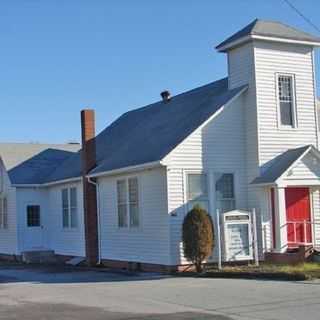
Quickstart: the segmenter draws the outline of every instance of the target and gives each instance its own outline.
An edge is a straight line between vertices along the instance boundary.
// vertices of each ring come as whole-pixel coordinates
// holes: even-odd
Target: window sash
[[[207,175],[203,173],[188,173],[187,176],[187,200],[193,200],[197,199],[202,198],[206,199],[208,196],[207,179]],[[191,184],[194,183],[194,185]]]
[[[279,116],[279,121],[282,126],[294,126],[295,119],[294,108],[294,77],[291,75],[278,75],[278,94]]]
[[[0,228],[5,229],[8,227],[8,211],[7,198],[3,197],[5,198],[0,198]]]
[[[3,228],[3,219],[4,211],[3,200],[4,199],[0,198],[0,228]]]
[[[139,193],[138,180],[135,176],[134,178],[129,178],[128,180],[128,184],[129,206],[130,226],[131,227],[138,227],[139,225]]]
[[[1,160],[0,163],[0,192],[1,194],[4,190],[4,170],[1,164]]]
[[[216,206],[220,211],[222,213],[234,210],[236,206],[235,195],[234,174],[230,173],[216,173],[215,175],[215,179],[216,201]]]
[[[187,194],[186,196],[188,204],[187,206],[188,210],[194,209],[193,208],[197,205],[198,205],[202,208],[208,212],[209,212],[209,202],[208,191],[207,174],[201,172],[197,173],[191,172],[186,174],[186,178],[187,188],[186,186]]]
[[[77,226],[77,188],[73,187],[71,188],[70,189],[70,227],[72,228],[76,228]]]
[[[78,224],[77,195],[77,189],[76,187],[72,187],[70,188],[66,188],[62,189],[61,193],[62,195],[62,224],[63,228],[68,229],[76,228]]]
[[[118,228],[134,228],[139,227],[140,223],[140,218],[139,195],[139,183],[137,177],[131,177],[131,178],[119,180],[117,182],[117,195],[118,217]]]

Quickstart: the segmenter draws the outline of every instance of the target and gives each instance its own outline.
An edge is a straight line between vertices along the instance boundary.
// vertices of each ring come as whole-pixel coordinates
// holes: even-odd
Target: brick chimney
[[[86,176],[96,165],[96,155],[95,132],[95,115],[94,110],[87,110],[81,110],[82,147],[82,166],[83,188],[84,212],[85,240],[86,256],[87,264],[91,266],[96,265],[98,258],[98,236],[97,213],[97,201],[96,186],[89,182]]]

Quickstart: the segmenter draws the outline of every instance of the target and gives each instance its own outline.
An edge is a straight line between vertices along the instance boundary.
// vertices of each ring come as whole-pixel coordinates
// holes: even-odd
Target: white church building
[[[187,212],[196,204],[206,208],[216,224],[218,208],[221,216],[233,210],[249,211],[254,208],[257,215],[260,257],[287,257],[300,247],[316,248],[320,246],[320,162],[314,51],[320,44],[319,38],[278,22],[256,20],[216,46],[217,52],[225,54],[228,62],[227,77],[174,96],[164,91],[160,101],[124,114],[96,136],[93,110],[81,111],[82,145],[0,144],[0,256],[20,258],[26,252],[51,252],[56,256],[67,260],[73,257],[84,257],[91,266],[97,263],[121,267],[136,263],[142,270],[173,269],[188,263],[184,258],[181,243],[182,222]]]

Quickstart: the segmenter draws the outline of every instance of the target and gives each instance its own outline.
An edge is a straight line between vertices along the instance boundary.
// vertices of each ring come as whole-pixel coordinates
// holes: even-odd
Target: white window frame
[[[232,198],[225,198],[222,200],[229,201],[234,201],[234,211],[237,207],[237,175],[236,173],[232,171],[223,170],[213,171],[213,177],[214,185],[213,183],[214,193],[215,199],[214,200],[216,211],[217,209],[221,210],[218,205],[218,201],[216,186],[217,179],[216,178],[217,175],[230,174],[233,176],[233,191],[234,197]],[[222,213],[224,212],[219,212]]]
[[[116,206],[117,228],[120,230],[140,230],[142,226],[142,220],[141,199],[141,188],[140,179],[137,175],[133,175],[131,176],[127,176],[116,180]],[[139,224],[136,226],[131,226],[130,223],[130,218],[131,214],[130,210],[129,187],[129,180],[132,179],[137,179],[138,189],[138,218]],[[118,182],[122,182],[120,181],[124,181],[126,185],[126,226],[120,226],[119,223],[119,213],[118,192]]]
[[[277,114],[278,128],[286,130],[287,129],[296,129],[298,126],[297,116],[296,95],[296,83],[295,74],[285,73],[277,73],[275,74],[276,90]],[[281,123],[281,112],[280,108],[281,108],[279,92],[279,77],[289,77],[291,78],[292,88],[291,87],[292,93],[292,111],[291,109],[292,115],[292,125],[285,125]]]
[[[0,229],[8,229],[8,202],[7,197],[3,196],[1,197],[0,198]]]
[[[207,195],[206,199],[200,200],[202,201],[206,201],[207,203],[208,211],[209,215],[211,210],[210,191],[210,176],[209,172],[206,172],[202,170],[185,170],[184,173],[184,184],[185,188],[184,193],[184,201],[186,205],[185,214],[187,214],[193,207],[192,203],[198,201],[189,198],[188,189],[189,187],[188,176],[194,174],[201,175],[205,175],[206,177],[206,181]]]
[[[0,160],[0,195],[4,190],[4,168],[3,164],[1,160],[1,157]]]
[[[78,188],[75,186],[69,186],[71,187],[66,187],[62,188],[60,193],[61,197],[61,201],[62,217],[61,221],[62,223],[62,229],[65,230],[76,230],[78,227],[79,222],[78,219],[79,219],[78,214]],[[66,190],[67,190],[68,207],[68,226],[64,226],[63,220],[64,216],[63,195],[63,191]],[[71,189],[75,189],[76,193],[76,206],[71,206]],[[74,226],[72,226],[72,209],[75,209],[76,225]]]

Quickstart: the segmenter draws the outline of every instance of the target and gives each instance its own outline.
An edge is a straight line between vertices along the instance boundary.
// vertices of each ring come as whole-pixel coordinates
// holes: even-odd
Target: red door
[[[312,243],[311,226],[310,222],[311,220],[310,207],[309,188],[285,188],[286,210],[287,223],[288,242],[289,246],[296,246],[303,243]],[[308,222],[305,225],[304,221]]]

